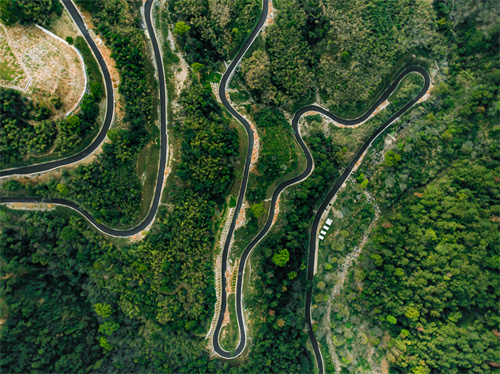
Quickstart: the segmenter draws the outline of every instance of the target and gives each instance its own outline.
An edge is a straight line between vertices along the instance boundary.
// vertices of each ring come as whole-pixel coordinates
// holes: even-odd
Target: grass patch
[[[241,90],[242,91],[234,92],[230,92],[229,94],[231,101],[235,103],[236,104],[240,105],[246,102],[250,99],[250,95],[247,91]]]

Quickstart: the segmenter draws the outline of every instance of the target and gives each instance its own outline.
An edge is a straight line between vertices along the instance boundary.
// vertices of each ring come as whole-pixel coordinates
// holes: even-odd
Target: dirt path
[[[373,201],[375,209],[375,217],[366,231],[364,236],[359,245],[354,248],[352,252],[347,255],[337,274],[337,282],[332,291],[328,299],[326,313],[324,319],[326,325],[326,340],[328,345],[328,349],[337,374],[341,372],[341,364],[334,347],[332,333],[329,325],[331,318],[332,301],[337,297],[344,287],[346,277],[349,273],[352,264],[359,256],[368,239],[369,234],[375,225],[380,216],[380,210],[373,198],[367,191],[363,191],[369,201]]]

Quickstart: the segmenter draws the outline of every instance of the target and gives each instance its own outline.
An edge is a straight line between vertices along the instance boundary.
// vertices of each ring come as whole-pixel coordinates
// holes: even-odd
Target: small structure
[[[320,240],[323,240],[324,238],[324,236],[320,235],[318,236]]]

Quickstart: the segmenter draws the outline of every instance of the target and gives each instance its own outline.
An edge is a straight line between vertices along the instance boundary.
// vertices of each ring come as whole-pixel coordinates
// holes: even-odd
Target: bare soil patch
[[[95,34],[91,14],[81,9],[79,9],[88,30],[92,38],[96,44],[104,59],[111,77],[113,84],[113,91],[115,99],[115,123],[114,127],[118,127],[122,124],[125,113],[125,101],[121,94],[118,91],[118,87],[121,81],[119,72],[116,66],[116,62],[111,56],[112,52],[104,43],[104,42],[100,36]]]
[[[22,65],[17,56],[13,52],[9,45],[5,28],[1,23],[0,25],[0,85],[3,86],[24,90],[27,86],[29,82],[29,76],[26,70]]]
[[[26,92],[26,96],[49,107],[53,107],[49,101],[50,97],[57,96],[61,98],[63,104],[59,111],[60,116],[71,110],[79,101],[86,87],[85,73],[80,55],[74,48],[56,37],[50,35],[35,26],[14,25],[5,27],[5,37],[13,53],[18,59],[21,65],[25,67],[32,80]]]

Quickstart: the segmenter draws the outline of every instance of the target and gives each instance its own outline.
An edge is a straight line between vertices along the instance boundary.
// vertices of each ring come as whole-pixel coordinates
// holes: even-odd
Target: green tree
[[[393,316],[392,315],[388,315],[386,318],[386,321],[393,325],[397,323],[397,319]]]
[[[99,332],[104,333],[102,334],[110,335],[114,332],[118,330],[120,326],[119,324],[111,321],[106,321],[105,323],[100,325],[99,328]]]
[[[197,73],[202,71],[204,67],[204,65],[200,63],[196,62],[192,64],[191,67],[192,68],[194,73]]]
[[[56,187],[59,193],[64,196],[67,195],[68,195],[69,191],[68,187],[61,183],[57,184],[57,187]]]
[[[174,27],[174,32],[181,36],[189,31],[192,28],[188,25],[186,25],[184,21],[180,21],[176,23]]]
[[[108,318],[113,312],[111,305],[104,303],[98,303],[94,305],[94,309],[96,313],[100,316],[104,318]]]
[[[253,216],[257,218],[259,217],[266,212],[265,207],[264,209],[263,203],[256,203],[251,206],[251,211]]]
[[[282,267],[283,266],[289,261],[289,251],[285,248],[283,249],[282,249],[277,253],[274,254],[272,258],[272,262],[278,266]]]

